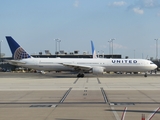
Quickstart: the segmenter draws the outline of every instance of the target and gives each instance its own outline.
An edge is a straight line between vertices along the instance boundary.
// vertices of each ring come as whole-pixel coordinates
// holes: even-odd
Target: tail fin
[[[97,58],[96,52],[94,46],[93,41],[91,41],[92,54],[93,58]]]
[[[31,58],[31,57],[18,43],[10,36],[6,36],[7,41],[9,46],[12,53],[13,58],[16,60],[24,59],[27,58]]]

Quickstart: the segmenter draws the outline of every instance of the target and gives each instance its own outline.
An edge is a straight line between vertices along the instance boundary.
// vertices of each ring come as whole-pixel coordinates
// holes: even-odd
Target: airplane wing
[[[4,60],[7,62],[13,65],[22,64],[26,64],[26,62],[24,62],[17,60]]]
[[[73,68],[79,70],[91,70],[93,68],[91,66],[83,65],[75,64],[61,63],[59,63],[65,66]]]

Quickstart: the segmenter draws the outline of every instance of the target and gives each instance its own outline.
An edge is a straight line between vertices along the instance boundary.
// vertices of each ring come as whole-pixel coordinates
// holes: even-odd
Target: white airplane
[[[77,71],[78,73],[77,77],[84,77],[84,73],[87,72],[91,72],[94,74],[103,74],[103,72],[108,71],[117,71],[125,72],[129,71],[136,72],[145,72],[145,77],[147,77],[147,71],[150,71],[155,69],[158,67],[154,63],[148,60],[144,59],[102,59],[82,58],[34,58],[27,53],[11,36],[6,36],[6,38],[13,56],[13,59],[15,60],[8,60],[9,63],[15,65],[33,69],[37,70],[41,70],[46,71],[44,70],[51,71]]]

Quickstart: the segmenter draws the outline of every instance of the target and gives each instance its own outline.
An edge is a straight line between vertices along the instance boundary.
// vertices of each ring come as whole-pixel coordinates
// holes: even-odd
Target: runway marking
[[[116,119],[116,120],[120,120],[120,118],[116,111],[115,111],[114,107],[111,107],[113,113]]]
[[[79,78],[77,78],[74,82],[73,84],[77,84],[75,83],[77,82]]]
[[[36,104],[34,105],[29,106],[31,107],[52,107],[53,105],[41,104]],[[54,107],[56,107],[55,104]]]
[[[63,103],[65,99],[70,92],[72,88],[69,88],[69,89],[64,95],[60,101],[59,103]]]
[[[88,77],[86,82],[87,84],[88,82]]]
[[[125,105],[126,106],[131,105],[135,105],[135,103],[125,102],[110,102],[109,105],[118,105],[116,106],[121,105]]]
[[[57,107],[57,105],[53,105],[50,107]]]
[[[99,79],[100,78],[97,78],[98,84],[102,84],[101,83]]]
[[[101,91],[104,98],[105,103],[108,103],[107,95],[106,94],[103,88],[104,87],[101,87]]]

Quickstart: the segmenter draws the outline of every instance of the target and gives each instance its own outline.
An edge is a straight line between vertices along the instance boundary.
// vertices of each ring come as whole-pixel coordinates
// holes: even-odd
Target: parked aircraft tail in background
[[[97,58],[96,52],[94,46],[93,41],[91,41],[92,54],[93,59],[94,58]]]

